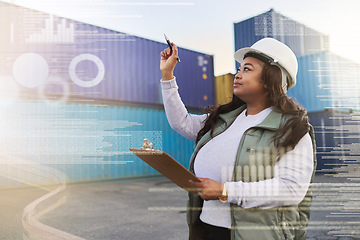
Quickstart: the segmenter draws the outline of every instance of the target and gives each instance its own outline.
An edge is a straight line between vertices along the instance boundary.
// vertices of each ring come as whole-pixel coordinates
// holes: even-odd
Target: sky
[[[230,72],[235,73],[235,64],[233,56],[235,51],[234,42],[233,24],[262,13],[272,8],[283,15],[306,25],[329,36],[331,51],[344,57],[360,63],[360,49],[359,45],[360,31],[358,24],[360,20],[360,0],[354,0],[295,0],[181,0],[73,0],[2,0],[19,5],[87,23],[150,39],[164,42],[163,35],[164,33],[176,44],[180,47],[198,51],[214,55],[214,65],[215,76]]]

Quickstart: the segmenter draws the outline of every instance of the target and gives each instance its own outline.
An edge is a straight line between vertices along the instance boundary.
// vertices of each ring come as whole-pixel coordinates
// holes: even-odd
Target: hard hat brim
[[[240,63],[242,62],[244,57],[246,53],[250,52],[254,52],[268,56],[267,55],[267,54],[256,49],[249,47],[245,48],[242,48],[236,51],[234,55],[235,60]],[[270,55],[269,57],[271,57]],[[275,61],[276,63],[276,60]]]

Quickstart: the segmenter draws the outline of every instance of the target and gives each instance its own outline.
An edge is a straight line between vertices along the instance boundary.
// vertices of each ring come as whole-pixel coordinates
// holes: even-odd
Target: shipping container
[[[298,56],[329,50],[329,36],[315,30],[305,25],[291,19],[271,9],[268,11],[248,19],[235,23],[234,24],[235,50],[245,47],[249,47],[257,41],[265,37],[272,37],[288,45],[294,52]],[[236,69],[239,65],[236,61]]]
[[[297,57],[299,66],[298,70],[296,86],[291,89],[286,93],[290,96],[294,98],[304,107],[310,112],[321,111],[328,109],[335,109],[341,111],[349,111],[349,109],[359,111],[360,91],[360,64],[346,59],[328,51]]]
[[[351,178],[358,174],[358,172],[360,165],[360,161],[358,147],[360,143],[360,115],[352,112],[349,113],[332,111],[327,110],[325,111],[313,112],[309,113],[310,123],[314,126],[317,149],[317,173],[332,173],[336,172],[340,175],[344,175],[349,178]]]
[[[226,104],[232,100],[233,94],[234,74],[228,73],[226,74],[220,75],[215,77],[215,83],[216,101],[216,105]]]
[[[194,142],[183,137],[171,128],[167,120],[165,111],[158,109],[104,105],[69,103],[43,102],[39,100],[34,101],[15,101],[9,108],[0,108],[2,114],[0,124],[2,131],[0,138],[0,145],[2,156],[0,162],[3,167],[0,173],[3,177],[1,179],[12,176],[13,171],[3,172],[5,166],[12,167],[18,161],[25,172],[28,164],[51,167],[62,172],[66,175],[68,182],[74,182],[138,178],[156,176],[161,176],[159,173],[129,151],[129,147],[138,148],[142,147],[143,140],[147,139],[152,142],[155,149],[165,151],[184,166],[188,167],[190,157],[194,149]],[[0,187],[6,187],[7,181],[2,181]]]
[[[0,81],[15,81],[15,91],[22,97],[49,99],[63,101],[79,101],[116,103],[137,103],[141,106],[145,106],[162,103],[160,85],[161,74],[160,69],[160,52],[169,46],[164,42],[159,42],[100,27],[56,16],[7,3],[0,2],[0,23],[3,31],[0,40]],[[204,107],[215,104],[213,55],[194,51],[179,46],[179,55],[181,62],[177,64],[174,74],[177,78],[180,92],[184,105],[192,107]]]

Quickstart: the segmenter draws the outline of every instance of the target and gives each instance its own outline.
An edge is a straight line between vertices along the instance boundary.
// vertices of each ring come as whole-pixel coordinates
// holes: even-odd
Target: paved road
[[[47,193],[47,191],[36,188],[31,188],[25,185],[20,188],[16,189],[0,190],[0,240],[12,240],[23,239],[23,229],[21,220],[22,218],[23,209],[31,202]],[[0,177],[0,181],[4,180],[4,178]]]
[[[108,182],[88,184],[73,185],[69,185],[68,199],[67,203],[40,219],[45,223],[86,239],[130,239],[162,239],[166,240],[173,239],[186,239],[187,235],[187,228],[185,214],[185,209],[187,197],[187,193],[166,179],[165,178],[126,182]]]
[[[188,234],[185,216],[185,210],[187,194],[165,178],[131,181],[118,181],[68,185],[67,199],[66,203],[41,217],[40,221],[48,225],[86,239],[100,240],[111,240],[118,239],[135,240],[150,239],[167,240],[171,239],[178,240],[186,239]],[[349,199],[343,197],[345,189],[338,185],[345,186],[346,179],[329,176],[317,175],[315,181],[321,185],[316,185],[309,229],[308,239],[353,239],[360,238],[359,231],[359,225],[353,224],[359,221],[359,216],[348,211]],[[1,208],[6,210],[1,213],[1,239],[21,239],[21,210],[27,203],[44,194],[43,190],[31,188],[27,189],[2,192],[0,200]],[[360,195],[360,191],[357,191],[357,199]],[[354,200],[349,203],[354,205]],[[354,185],[352,189],[354,195]]]

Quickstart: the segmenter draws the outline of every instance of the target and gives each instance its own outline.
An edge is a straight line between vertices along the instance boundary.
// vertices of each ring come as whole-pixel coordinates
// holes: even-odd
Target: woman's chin
[[[239,87],[235,88],[234,89],[233,94],[238,97],[240,98],[245,95],[245,93],[243,89],[239,89]]]
[[[241,89],[234,89],[233,94],[234,92],[234,95],[243,101],[246,102],[254,100],[254,98],[256,98],[251,92],[247,91],[246,91],[243,89],[239,90]]]

